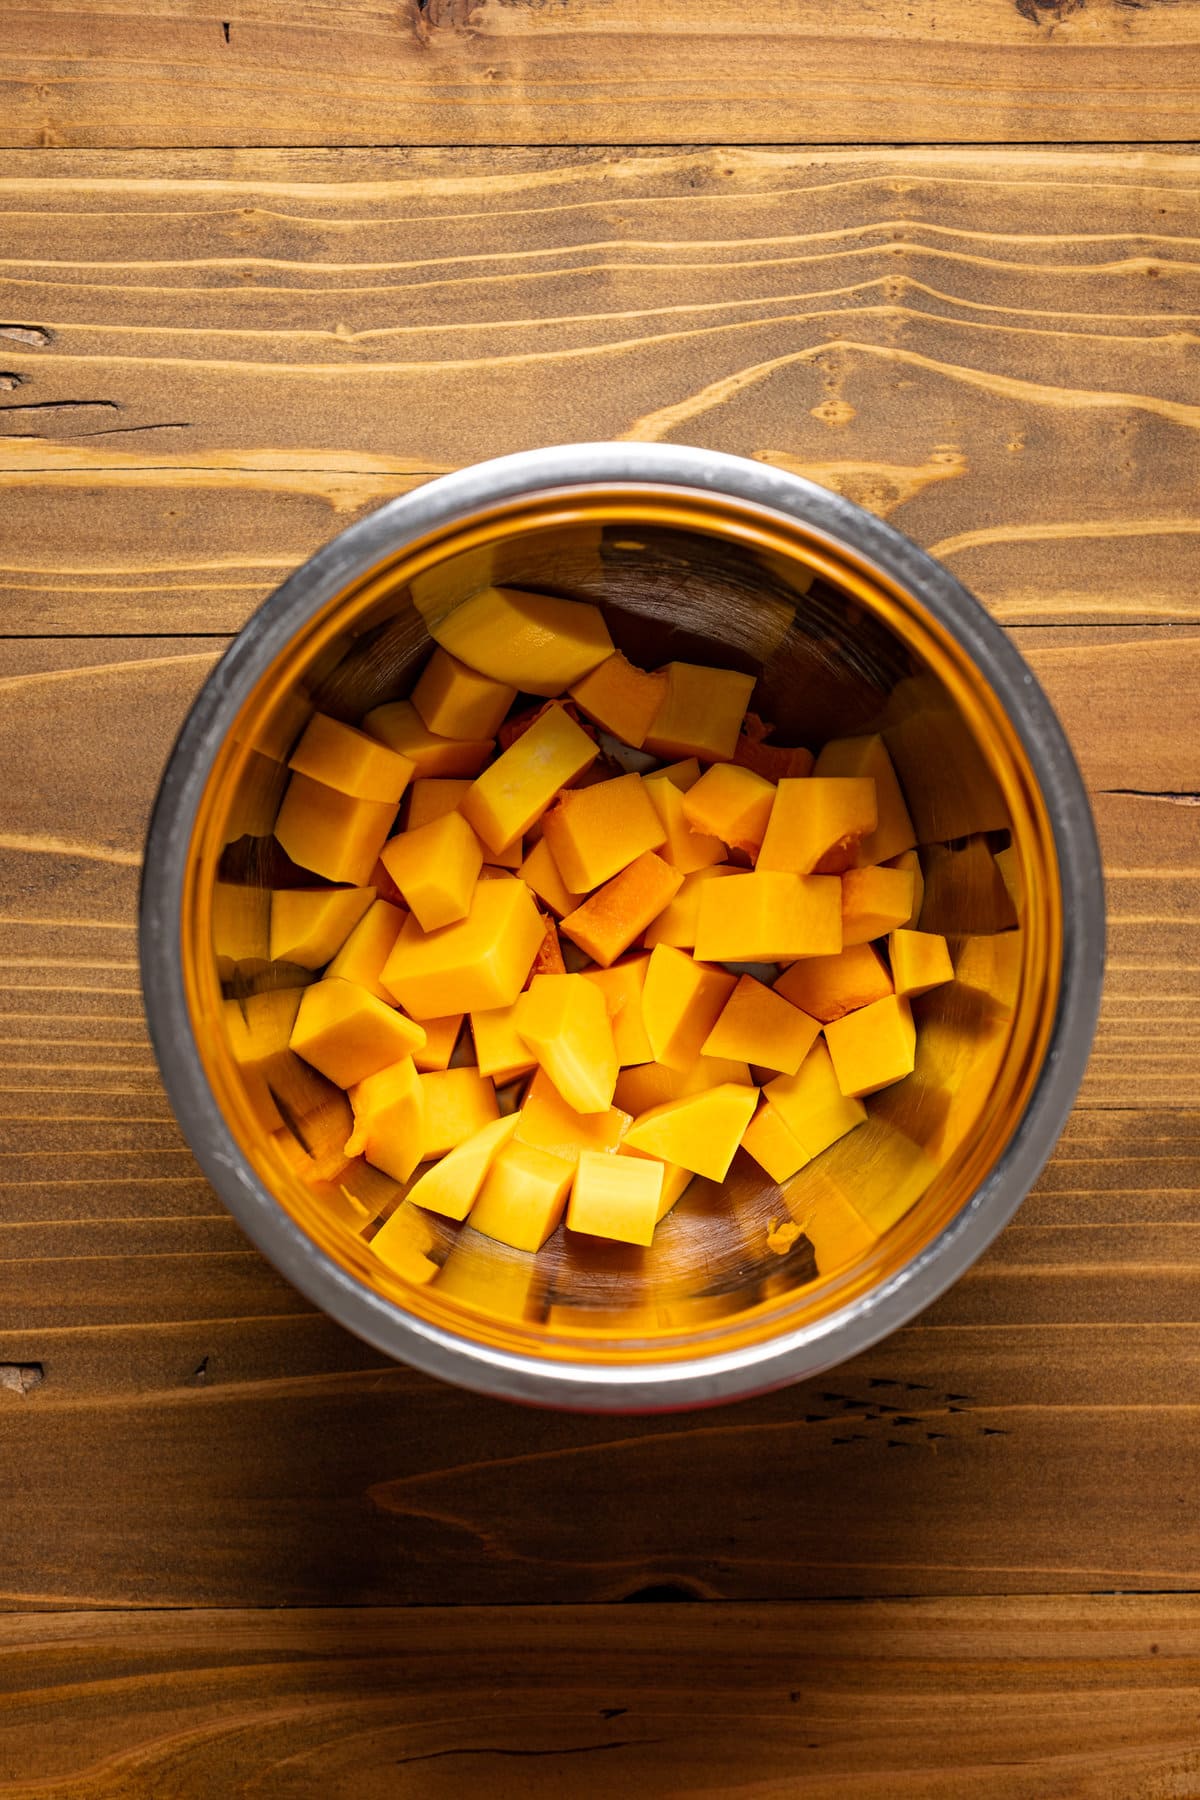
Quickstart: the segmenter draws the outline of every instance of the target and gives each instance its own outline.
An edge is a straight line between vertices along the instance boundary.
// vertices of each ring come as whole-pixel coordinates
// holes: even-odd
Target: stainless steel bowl
[[[807,1377],[862,1350],[913,1316],[969,1266],[1011,1217],[1048,1157],[1077,1091],[1093,1036],[1102,979],[1104,914],[1099,854],[1081,777],[1052,709],[1018,653],[959,582],[905,538],[849,501],[786,473],[736,457],[676,446],[616,443],[559,447],[511,456],[438,480],[349,527],[281,586],[240,634],[191,709],[165,772],[149,832],[142,891],[141,958],[149,1025],[168,1094],[201,1166],[248,1235],[295,1285],[346,1327],[393,1356],[466,1386],[530,1402],[595,1410],[652,1410],[711,1404]],[[881,730],[898,767],[931,877],[923,923],[991,956],[1000,937],[1011,980],[1005,992],[955,983],[919,1001],[922,1046],[915,1075],[870,1103],[871,1120],[779,1189],[741,1154],[724,1185],[696,1181],[645,1251],[558,1235],[532,1260],[413,1207],[413,1278],[386,1269],[370,1251],[371,1230],[403,1194],[366,1165],[340,1168],[338,1096],[289,1053],[249,1071],[227,1022],[252,1000],[312,978],[269,960],[268,891],[295,879],[271,834],[291,747],[315,707],[350,719],[407,690],[430,644],[413,592],[449,605],[490,580],[602,601],[618,642],[647,667],[680,656],[761,672],[755,705],[787,743]],[[767,1243],[770,1222],[790,1216],[805,1228],[784,1256]],[[870,1230],[847,1237],[831,1224],[847,1203]],[[1011,845],[1010,888],[1000,892],[993,852]]]

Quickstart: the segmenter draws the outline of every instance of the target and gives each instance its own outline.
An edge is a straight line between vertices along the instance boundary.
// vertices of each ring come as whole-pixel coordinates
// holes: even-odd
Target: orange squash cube
[[[497,874],[497,878],[477,883],[466,919],[425,934],[413,916],[405,922],[382,972],[383,985],[412,1017],[439,1018],[450,1012],[474,1012],[511,1004],[521,991],[542,940],[542,920],[531,894],[522,881]]]
[[[603,884],[645,851],[659,849],[667,835],[638,773],[631,773],[575,790],[564,791],[542,820],[543,840],[548,846],[567,889],[584,894]]]
[[[777,1184],[786,1181],[811,1159],[776,1107],[764,1100],[743,1135],[742,1146]]]
[[[509,1006],[494,1009],[471,1011],[470,1020],[476,1060],[480,1072],[502,1086],[537,1067],[536,1056],[518,1033],[516,1020],[519,998]]]
[[[378,898],[368,909],[329,964],[327,974],[353,982],[390,1004],[392,997],[380,981],[380,973],[394,945],[406,915],[404,910]]]
[[[879,866],[849,870],[842,878],[842,896],[841,901],[843,946],[853,946],[881,937],[902,926],[912,913],[914,881],[910,871]]]
[[[895,992],[899,996],[915,997],[954,979],[954,970],[946,940],[943,936],[898,928],[889,935],[888,949]]]
[[[493,739],[516,697],[516,686],[495,680],[472,669],[440,647],[435,650],[413,689],[411,700],[423,723],[431,733],[446,738],[476,740]]]
[[[410,1058],[405,1057],[356,1083],[348,1092],[353,1111],[353,1128],[344,1148],[347,1157],[361,1156],[399,1182],[407,1181],[425,1152],[425,1116],[422,1077],[418,1075]]]
[[[579,974],[535,975],[529,989],[519,997],[515,1009],[516,1029],[563,1098],[577,1113],[605,1113],[611,1108],[618,1066],[612,1030],[603,993]]]
[[[269,954],[272,961],[289,962],[308,969],[319,969],[329,962],[373,903],[374,891],[370,886],[350,888],[284,889],[273,891],[270,898]]]
[[[669,770],[662,770],[645,780],[645,789],[658,815],[665,838],[665,859],[684,876],[721,862],[725,856],[725,846],[719,838],[694,831],[684,813],[685,789],[680,786]],[[695,770],[698,777],[699,765],[694,762],[674,765],[676,770]]]
[[[576,1163],[539,1147],[515,1140],[503,1148],[492,1163],[469,1219],[474,1229],[502,1243],[531,1253],[539,1250],[560,1223],[574,1175]]]
[[[635,1117],[659,1105],[723,1084],[750,1085],[752,1078],[748,1064],[700,1054],[686,1070],[673,1069],[654,1061],[622,1069],[618,1076],[614,1096],[615,1103],[625,1111]]]
[[[581,1152],[577,1163],[565,1220],[570,1230],[647,1247],[652,1241],[662,1195],[664,1166],[660,1160],[645,1157],[617,1156],[585,1150]]]
[[[775,785],[749,769],[730,763],[719,763],[709,767],[682,798],[682,811],[693,831],[709,834],[732,848],[755,857],[762,844],[776,798]]]
[[[627,1134],[627,1145],[716,1181],[723,1180],[758,1103],[758,1089],[724,1084],[655,1108],[638,1118]]]
[[[426,1041],[423,1028],[364,989],[342,979],[328,977],[304,989],[290,1039],[291,1048],[334,1083],[348,1089],[391,1064],[407,1058]]]
[[[840,1090],[845,1096],[858,1098],[878,1091],[914,1072],[916,1033],[909,1002],[896,994],[825,1026],[825,1038]]]
[[[411,761],[417,775],[427,777],[474,777],[495,749],[493,738],[470,740],[443,737],[428,730],[410,699],[384,703],[367,713],[362,726],[371,736]]]
[[[561,930],[601,967],[608,967],[626,950],[677,893],[683,877],[651,851],[642,854],[561,920]]]
[[[411,761],[361,730],[320,713],[314,714],[289,759],[288,768],[357,799],[388,803],[396,807],[415,770]]]
[[[685,875],[678,892],[651,923],[643,935],[643,943],[648,950],[662,943],[690,951],[696,942],[702,886],[710,879],[720,879],[743,872],[729,864],[717,863]]]
[[[811,1160],[866,1120],[866,1110],[859,1099],[845,1096],[841,1091],[827,1044],[819,1037],[795,1076],[781,1075],[762,1089],[765,1097],[779,1114]]]
[[[418,1075],[424,1103],[424,1135],[422,1161],[439,1156],[453,1149],[499,1117],[494,1085],[473,1066],[458,1068]]]
[[[653,1053],[645,1028],[642,1011],[642,998],[649,956],[644,954],[617,963],[607,969],[582,970],[583,977],[598,987],[604,997],[612,1028],[618,1064],[627,1067],[652,1060]]]
[[[742,975],[702,1047],[704,1055],[738,1060],[794,1075],[820,1032],[820,1023],[751,976]]]
[[[859,843],[875,829],[877,815],[874,784],[869,780],[813,777],[780,781],[756,865],[759,870],[784,870],[795,873],[839,873],[855,865]]]
[[[539,1068],[532,1081],[518,1114],[517,1136],[522,1141],[574,1161],[583,1148],[603,1152],[615,1152],[632,1122],[631,1112],[614,1106],[603,1113],[580,1114],[568,1105],[543,1070]]]
[[[407,797],[405,830],[414,831],[458,809],[463,796],[471,786],[470,781],[461,778],[419,777],[411,784]],[[518,840],[497,853],[481,845],[483,862],[517,872],[523,859],[522,841]]]
[[[893,992],[892,980],[878,952],[868,943],[849,947],[838,954],[798,960],[782,973],[774,985],[774,991],[804,1012],[825,1024],[849,1012],[885,997]]]
[[[902,928],[914,930],[918,929],[924,898],[924,878],[919,854],[916,849],[910,849],[890,859],[884,866],[912,873],[914,883],[913,904],[910,916]],[[995,860],[999,867],[999,857]]]
[[[866,866],[886,861],[916,846],[917,838],[894,767],[882,737],[877,735],[832,740],[821,750],[813,770],[814,777],[869,779],[875,787],[877,824],[856,846],[857,866]]]
[[[719,884],[705,884],[700,893],[695,952],[699,959],[715,962],[775,962],[796,957],[836,953],[842,946],[842,895],[838,877],[757,871],[736,875]]]
[[[656,1223],[660,1223],[672,1209],[695,1177],[692,1171],[679,1165],[665,1162],[658,1158],[649,1158],[647,1153],[636,1149],[627,1149],[623,1143],[618,1149],[618,1155],[657,1162],[662,1169],[662,1183],[657,1213]]]
[[[329,880],[359,886],[369,885],[369,878],[395,818],[396,804],[353,797],[300,773],[292,773],[275,824],[275,838],[295,864]]]
[[[415,830],[404,831],[385,844],[381,859],[423,931],[428,932],[462,921],[469,911],[483,861],[480,842],[460,812],[452,811]]]
[[[602,729],[627,745],[640,749],[665,697],[667,682],[662,672],[649,673],[632,664],[619,651],[615,652],[570,688],[571,697],[586,716]]]
[[[426,1044],[413,1052],[414,1066],[421,1074],[447,1070],[455,1051],[465,1015],[460,1013],[422,1021],[426,1036]]]
[[[643,1020],[656,1062],[681,1070],[688,1070],[698,1056],[721,1011],[736,986],[736,978],[722,970],[702,964],[674,947],[659,944],[651,952],[642,995]]]
[[[520,877],[537,897],[559,918],[575,910],[583,902],[584,894],[570,891],[563,881],[547,843],[540,838],[532,847],[522,861],[518,872]]]
[[[514,1135],[518,1120],[515,1114],[486,1123],[424,1171],[408,1191],[406,1200],[459,1222],[468,1215],[476,1200],[493,1161]]]
[[[558,705],[548,707],[532,726],[477,778],[460,804],[462,813],[490,849],[500,850],[524,833],[546,811],[560,789],[590,766],[598,753],[596,744]]]
[[[667,676],[666,694],[644,742],[646,749],[661,757],[686,758],[694,756],[703,762],[728,761],[733,757],[741,726],[755,683],[755,677],[727,669],[711,668],[684,662],[672,662],[662,672]]]
[[[441,646],[471,668],[524,692],[550,698],[559,695],[613,654],[613,646],[600,609],[592,604],[507,588],[486,587],[438,618],[425,617],[430,633]]]

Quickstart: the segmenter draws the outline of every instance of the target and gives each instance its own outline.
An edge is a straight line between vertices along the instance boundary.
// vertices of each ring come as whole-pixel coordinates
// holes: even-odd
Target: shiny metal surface
[[[507,458],[436,481],[351,527],[285,583],[247,626],[196,701],[165,774],[147,845],[142,912],[143,978],[151,1029],[169,1095],[202,1166],[247,1232],[293,1282],[345,1325],[393,1355],[475,1388],[541,1403],[606,1410],[702,1405],[800,1378],[850,1356],[913,1315],[969,1265],[1013,1213],[1051,1150],[1081,1078],[1098,1010],[1103,951],[1103,894],[1096,840],[1079,774],[1052,711],[1017,653],[957,581],[896,532],[844,499],[762,464],[671,445],[576,445]],[[227,1008],[311,978],[267,956],[266,893],[297,880],[270,834],[289,751],[314,706],[348,719],[406,691],[430,644],[419,608],[452,604],[489,579],[603,601],[617,643],[647,667],[679,656],[762,671],[754,705],[787,743],[882,729],[904,784],[930,877],[923,924],[963,940],[1018,942],[1019,978],[1007,999],[956,985],[918,1002],[922,1048],[915,1076],[870,1102],[871,1121],[778,1190],[742,1155],[722,1187],[696,1180],[646,1252],[557,1235],[534,1260],[412,1208],[413,1280],[386,1272],[368,1249],[373,1222],[401,1200],[400,1188],[366,1167],[340,1168],[338,1097],[294,1056],[272,1069],[274,1100],[258,1104],[223,1023]],[[837,1227],[848,1197],[879,1234],[869,1248]],[[1011,842],[1020,873],[1015,903],[996,875],[993,851]],[[782,1257],[767,1244],[770,1223],[790,1216],[805,1230]]]

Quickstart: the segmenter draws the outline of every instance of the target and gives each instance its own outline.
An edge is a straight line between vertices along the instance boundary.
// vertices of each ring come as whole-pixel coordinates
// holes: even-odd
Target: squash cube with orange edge
[[[819,1037],[795,1076],[780,1075],[763,1088],[764,1096],[776,1109],[810,1158],[815,1157],[866,1120],[867,1112],[860,1099],[843,1096],[825,1040]]]
[[[841,877],[842,943],[846,947],[869,942],[903,926],[912,913],[914,878],[910,871],[877,866],[851,869]]]
[[[488,1171],[496,1156],[513,1137],[518,1121],[516,1114],[490,1121],[459,1143],[419,1176],[406,1195],[407,1201],[459,1221],[468,1215],[482,1187]]]
[[[545,812],[561,788],[588,768],[599,752],[596,744],[559,705],[548,706],[532,726],[478,776],[460,803],[460,811],[490,850],[500,850],[519,837]]]
[[[637,1149],[717,1181],[723,1180],[758,1103],[757,1088],[723,1084],[652,1109],[637,1119],[626,1136],[629,1149]]]
[[[383,744],[364,731],[320,713],[314,714],[289,759],[288,768],[354,798],[397,805],[415,770],[410,759]]]
[[[912,998],[954,979],[954,969],[946,939],[942,935],[897,928],[889,934],[888,952],[896,995]]]
[[[614,653],[570,687],[570,695],[582,712],[603,730],[635,749],[641,748],[665,697],[668,680],[662,672],[647,673],[628,661],[620,651]]]
[[[653,1052],[645,1028],[642,1010],[642,1000],[649,955],[643,954],[619,962],[607,969],[588,969],[581,972],[584,978],[599,988],[604,997],[612,1028],[618,1064],[622,1068],[652,1060]]]
[[[861,867],[884,862],[914,847],[917,838],[893,764],[882,737],[877,734],[829,741],[820,751],[813,769],[813,777],[867,779],[874,783],[877,819],[876,825],[856,846],[856,864]]]
[[[829,779],[813,776],[801,779],[780,780],[755,867],[761,870],[782,870],[800,874],[839,873],[855,865],[859,843],[875,828],[877,816],[874,783],[864,779]]]
[[[425,1104],[422,1083],[426,1078],[418,1074],[410,1058],[404,1058],[356,1083],[348,1092],[353,1111],[353,1128],[344,1148],[348,1157],[363,1155],[368,1162],[401,1182],[407,1181],[425,1153]]]
[[[453,810],[414,830],[403,831],[384,846],[381,859],[425,933],[459,922],[468,915],[483,861],[480,841],[461,813]]]
[[[340,978],[328,977],[304,989],[290,1038],[290,1047],[328,1079],[347,1089],[411,1054],[426,1042],[423,1028],[366,990]]]
[[[469,1012],[512,1004],[520,992],[542,941],[542,920],[532,896],[523,882],[497,873],[497,878],[477,883],[466,919],[425,934],[414,916],[406,920],[382,972],[382,983],[412,1017],[438,1018],[454,1012]]]
[[[878,953],[870,943],[845,948],[839,954],[800,959],[783,971],[774,984],[774,992],[824,1024],[849,1012],[883,998],[894,991],[891,976]]]
[[[657,945],[651,952],[642,994],[643,1023],[656,1061],[680,1070],[690,1069],[735,987],[737,978],[725,971],[699,962],[674,946]]]
[[[426,623],[435,641],[469,667],[526,693],[547,697],[557,696],[612,655],[613,645],[600,609],[593,604],[503,587],[487,587],[435,617],[426,614]]]
[[[412,690],[412,703],[429,731],[442,737],[480,740],[494,737],[516,697],[517,687],[477,672],[438,646]]]
[[[915,1064],[916,1031],[908,1000],[895,994],[825,1026],[825,1039],[842,1094],[855,1099],[878,1091],[911,1074]]]
[[[665,838],[664,858],[684,876],[722,862],[727,848],[718,837],[696,831],[688,821],[684,809],[685,790],[670,769],[658,771],[645,779],[645,789],[659,817]],[[698,778],[699,766],[693,759],[689,764],[674,765],[676,771],[694,771]]]
[[[693,831],[710,834],[734,849],[755,857],[761,847],[776,798],[776,785],[749,769],[730,763],[718,763],[709,767],[682,798],[682,811]]]
[[[713,962],[775,962],[794,957],[835,953],[843,944],[841,884],[836,876],[808,875],[758,870],[701,888],[694,953],[700,959]]]
[[[644,742],[645,748],[660,757],[685,758],[693,756],[704,762],[729,761],[733,757],[741,725],[757,678],[724,668],[712,668],[685,662],[672,662],[662,671],[667,681],[666,694]]]
[[[611,1107],[618,1067],[611,1025],[603,993],[580,974],[536,975],[527,991],[520,996],[514,1010],[516,1029],[563,1098],[574,1110],[585,1114],[606,1112]]]
[[[417,775],[427,777],[474,777],[496,748],[492,737],[470,740],[444,737],[429,730],[410,700],[400,700],[383,704],[367,712],[362,725],[370,735],[408,759],[413,765]]]
[[[566,888],[583,894],[603,884],[645,851],[661,848],[667,835],[639,774],[630,773],[573,791],[565,791],[543,817],[542,831]]]
[[[794,1075],[820,1033],[821,1024],[752,976],[742,975],[702,1047],[703,1054],[738,1060]]]
[[[474,1229],[514,1248],[534,1253],[541,1248],[561,1221],[575,1172],[576,1162],[515,1139],[499,1152],[489,1169],[469,1219]]]
[[[370,876],[396,816],[396,803],[354,797],[297,771],[291,775],[275,823],[274,836],[295,864],[331,881],[362,886],[369,885]]]
[[[608,967],[627,949],[676,894],[684,878],[651,850],[642,854],[561,920],[561,931],[600,967]]]
[[[565,1221],[570,1230],[643,1246],[650,1246],[658,1219],[665,1171],[662,1160],[611,1155],[587,1150],[581,1152],[576,1167]]]
[[[518,1114],[517,1136],[522,1141],[574,1161],[582,1149],[615,1152],[632,1122],[632,1114],[614,1105],[602,1113],[578,1114],[563,1098],[540,1067],[533,1078]]]

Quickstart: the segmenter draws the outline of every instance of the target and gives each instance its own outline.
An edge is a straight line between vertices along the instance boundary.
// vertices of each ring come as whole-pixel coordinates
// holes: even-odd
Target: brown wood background
[[[853,0],[834,5],[606,0],[226,0],[213,14],[188,0],[43,0],[0,19],[0,1212],[0,1797],[254,1796],[709,1795],[1119,1800],[1200,1794],[1200,1551],[1196,1491],[1200,1382],[1200,585],[1200,154],[1200,5],[1191,0]],[[388,1364],[315,1314],[244,1242],[189,1159],[157,1082],[138,1003],[134,919],[141,836],[160,767],[187,704],[230,635],[294,563],[363,510],[463,461],[539,443],[599,437],[678,438],[798,468],[890,517],[975,588],[1044,680],[1078,747],[1107,856],[1111,956],[1101,1028],[1079,1107],[1034,1195],[978,1268],[904,1333],[822,1381],[713,1414],[638,1420],[556,1417],[478,1400]]]

